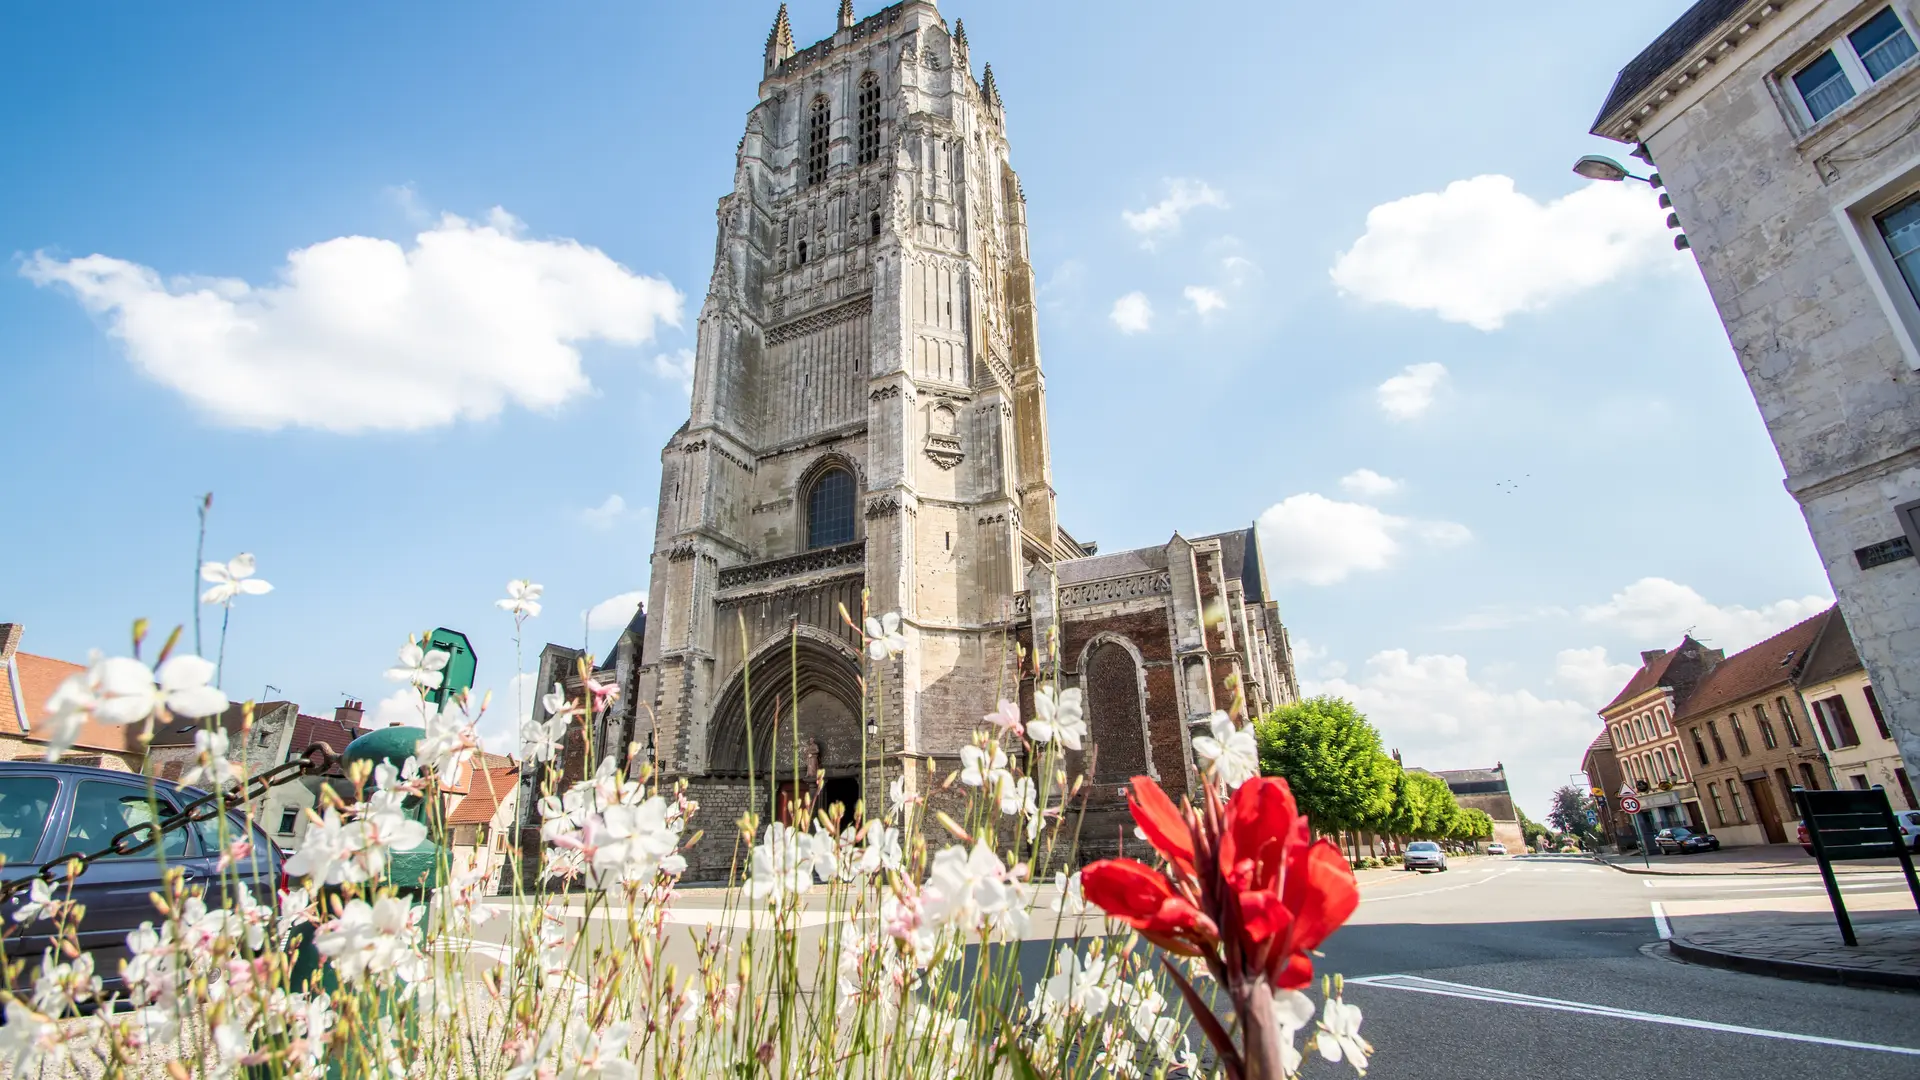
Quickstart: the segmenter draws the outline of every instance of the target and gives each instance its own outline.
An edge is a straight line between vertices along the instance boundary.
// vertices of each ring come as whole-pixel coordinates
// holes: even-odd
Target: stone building
[[[1827,620],[1797,681],[1803,707],[1826,754],[1832,786],[1860,789],[1885,788],[1894,809],[1920,809],[1906,764],[1893,741],[1875,691],[1859,659],[1844,620],[1837,611]]]
[[[722,872],[731,858],[732,824],[747,807],[748,777],[802,752],[833,800],[874,796],[913,759],[949,763],[1002,695],[1030,701],[1033,686],[1016,659],[1016,644],[1058,649],[1059,678],[1089,692],[1095,778],[1112,805],[1124,773],[1146,770],[1179,791],[1192,783],[1189,723],[1227,705],[1236,685],[1257,710],[1295,695],[1287,637],[1263,577],[1257,539],[1249,529],[1104,556],[1060,525],[1053,483],[1024,194],[1010,162],[1007,111],[989,66],[976,82],[963,25],[948,26],[931,0],[905,0],[862,19],[843,1],[832,36],[798,49],[783,6],[765,46],[758,97],[737,147],[733,189],[719,200],[714,271],[700,317],[689,419],[665,445],[644,640],[630,669],[632,696],[622,721],[666,775],[688,778],[707,813],[694,873]],[[856,628],[865,592],[872,612],[899,612],[908,648],[895,660],[864,661]],[[763,815],[778,807],[764,781],[755,787]]]
[[[1497,763],[1492,769],[1436,770],[1432,773],[1446,783],[1459,807],[1483,811],[1493,820],[1493,840],[1504,845],[1510,853],[1518,854],[1528,850],[1525,837],[1502,764]]]
[[[1702,829],[1705,822],[1696,785],[1692,781],[1687,746],[1673,720],[1703,677],[1725,656],[1723,650],[1709,650],[1689,636],[1672,650],[1655,649],[1641,652],[1643,663],[1613,700],[1598,712],[1607,729],[1608,741],[1623,777],[1606,791],[1616,803],[1621,782],[1632,785],[1643,807],[1639,824],[1650,838],[1662,828],[1680,826]],[[1628,820],[1624,826],[1626,834],[1634,834],[1634,823]]]
[[[1692,748],[1694,781],[1709,815],[1708,828],[1726,845],[1793,843],[1799,821],[1792,794],[1794,787],[1830,788],[1824,757],[1804,711],[1798,707],[1795,681],[1806,667],[1811,649],[1835,611],[1831,608],[1714,665],[1689,696],[1680,702],[1674,722]]]
[[[1591,131],[1633,146],[1637,157],[1656,164],[1786,472],[1786,487],[1800,504],[1892,733],[1908,761],[1920,754],[1920,534],[1912,515],[1920,501],[1920,58],[1920,23],[1909,0],[1699,0],[1621,71]]]

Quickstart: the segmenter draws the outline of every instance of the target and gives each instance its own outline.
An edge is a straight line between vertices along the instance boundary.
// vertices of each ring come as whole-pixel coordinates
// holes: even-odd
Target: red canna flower
[[[1166,873],[1125,858],[1099,861],[1081,871],[1084,897],[1171,954],[1200,957],[1234,1000],[1247,1045],[1239,1049],[1171,962],[1167,966],[1233,1080],[1280,1080],[1274,1009],[1274,993],[1302,988],[1312,982],[1312,953],[1354,912],[1360,900],[1356,881],[1344,856],[1326,839],[1314,841],[1284,779],[1259,777],[1242,784],[1224,805],[1209,781],[1204,812],[1176,806],[1152,779],[1134,777],[1129,806],[1142,834],[1167,863]]]

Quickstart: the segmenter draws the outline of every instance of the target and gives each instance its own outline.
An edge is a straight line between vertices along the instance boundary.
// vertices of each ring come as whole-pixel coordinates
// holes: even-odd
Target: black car
[[[0,855],[6,856],[0,879],[10,883],[33,875],[42,864],[63,856],[101,851],[113,836],[140,822],[166,818],[205,792],[154,779],[151,801],[146,777],[92,767],[13,761],[0,763]],[[109,992],[119,987],[127,935],[143,922],[160,920],[149,895],[161,888],[162,871],[153,846],[136,855],[96,860],[74,881],[70,899],[86,906],[79,927],[80,946],[93,955],[95,970]],[[190,884],[218,882],[219,824],[216,818],[168,831],[161,846],[168,868],[181,868]],[[282,857],[266,832],[254,826],[253,853],[231,870],[259,903],[273,904],[280,884]],[[52,939],[53,923],[41,918],[18,928],[6,938],[6,957],[26,960],[31,971]],[[29,897],[24,888],[0,906],[0,916],[12,927],[14,913]],[[238,811],[229,814],[228,842],[246,833],[245,818]],[[64,884],[56,887],[55,896],[66,896]]]
[[[1716,837],[1708,833],[1694,831],[1684,827],[1661,829],[1655,838],[1656,849],[1663,854],[1687,854],[1718,850],[1721,845]]]

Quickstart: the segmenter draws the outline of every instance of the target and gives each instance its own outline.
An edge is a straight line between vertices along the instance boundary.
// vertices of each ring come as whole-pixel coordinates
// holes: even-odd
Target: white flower
[[[50,945],[43,953],[41,970],[35,978],[32,1001],[35,1011],[58,1017],[65,1015],[81,1003],[94,999],[101,989],[101,980],[94,975],[93,954],[84,952],[71,962],[56,961],[56,949]]]
[[[347,902],[337,918],[320,927],[313,940],[318,952],[331,959],[342,981],[353,982],[370,975],[377,978],[394,974],[406,982],[420,981],[427,973],[425,958],[418,949],[418,925],[424,909],[396,896],[378,897],[372,905],[357,897]]]
[[[685,858],[676,853],[683,823],[662,796],[655,795],[636,805],[622,803],[606,807],[599,826],[605,837],[596,847],[591,861],[604,889],[616,882],[649,884],[661,871],[675,876],[685,870]]]
[[[982,840],[969,851],[957,845],[944,848],[935,856],[922,896],[922,919],[936,927],[954,925],[968,932],[984,929],[1010,938],[1025,932],[1027,889],[1015,881],[1000,858]]]
[[[838,838],[827,830],[824,825],[816,824],[811,840],[809,854],[812,874],[820,881],[831,882],[842,875]]]
[[[24,925],[43,917],[51,919],[57,918],[65,903],[54,895],[53,887],[45,880],[36,876],[29,884],[29,898],[12,913],[13,922]]]
[[[556,1080],[631,1080],[638,1075],[635,1065],[621,1057],[631,1037],[631,1023],[618,1020],[597,1033],[590,1027],[584,1017],[577,1015],[570,1020],[566,1042],[561,1055]]]
[[[1359,1034],[1363,1011],[1357,1006],[1349,1005],[1339,998],[1327,998],[1316,1044],[1321,1054],[1327,1061],[1336,1063],[1344,1059],[1351,1062],[1358,1073],[1364,1075],[1368,1056],[1374,1050]]]
[[[959,777],[960,781],[967,786],[980,787],[993,783],[997,786],[997,777],[1007,772],[1008,757],[996,742],[989,749],[976,745],[963,746],[960,751],[962,766]]]
[[[496,601],[496,606],[512,614],[517,618],[537,616],[542,608],[539,599],[543,591],[543,586],[524,579],[516,579],[506,583],[507,597]]]
[[[240,781],[241,772],[229,758],[230,739],[226,729],[217,728],[197,730],[194,735],[196,754],[195,763],[181,775],[181,784],[217,791],[223,790]]]
[[[66,1037],[61,1027],[50,1018],[34,1012],[23,1003],[18,1001],[5,1004],[5,1024],[0,1026],[0,1061],[10,1065],[13,1076],[37,1075],[44,1059],[50,1058],[57,1062],[63,1062],[67,1055]]]
[[[1055,881],[1058,895],[1051,906],[1053,910],[1070,917],[1078,917],[1090,914],[1096,914],[1101,910],[1085,901],[1081,888],[1081,874],[1077,869],[1070,876],[1063,871],[1055,871]]]
[[[437,711],[430,708],[425,710],[424,733],[417,746],[416,753],[423,767],[446,780],[450,780],[456,776],[460,767],[481,747],[474,722],[467,717],[457,701],[449,700]]]
[[[1109,977],[1108,962],[1102,958],[1090,956],[1083,962],[1071,946],[1063,946],[1058,951],[1053,975],[1035,989],[1035,997],[1039,998],[1043,992],[1052,1005],[1065,1010],[1091,1014],[1103,1013],[1109,1005],[1109,995],[1105,983]]]
[[[813,838],[807,834],[778,822],[769,823],[762,842],[752,849],[747,893],[752,898],[776,903],[785,898],[801,893],[810,885],[813,863],[812,848]]]
[[[122,657],[99,659],[85,675],[69,676],[48,700],[48,709],[55,714],[55,736],[77,736],[79,725],[88,717],[107,724],[130,725],[143,722],[160,709],[179,717],[198,719],[222,712],[230,703],[222,691],[208,685],[214,674],[214,665],[198,657],[185,655],[164,661],[157,674],[138,659]]]
[[[273,586],[267,582],[253,577],[256,569],[254,555],[243,552],[227,563],[209,562],[203,564],[200,573],[203,580],[213,585],[201,594],[202,604],[229,604],[239,595],[261,595],[271,591]]]
[[[899,829],[877,823],[869,823],[855,868],[858,873],[870,875],[885,870],[899,870],[902,865],[903,854]]]
[[[70,675],[58,685],[46,704],[49,716],[42,726],[42,733],[47,741],[46,761],[57,761],[78,739],[82,726],[99,703],[92,686],[92,672]]]
[[[1035,784],[1030,777],[1021,777],[1016,780],[1011,773],[1002,773],[997,776],[996,796],[999,808],[1004,815],[1037,815]]]
[[[449,653],[439,650],[426,651],[417,643],[411,641],[399,650],[397,666],[384,673],[389,680],[405,682],[428,689],[438,689],[443,683],[445,678],[444,671],[450,659]]]
[[[1025,733],[1018,707],[1014,702],[1001,699],[994,712],[984,715],[983,721],[992,724],[998,729],[1011,732],[1017,735]]]
[[[1227,712],[1215,711],[1210,718],[1211,737],[1199,736],[1192,738],[1192,747],[1206,774],[1230,790],[1259,775],[1259,753],[1256,739],[1250,728],[1237,727]]]
[[[1057,700],[1052,687],[1043,687],[1035,695],[1035,718],[1025,726],[1028,734],[1036,744],[1047,744],[1056,738],[1069,749],[1081,750],[1088,730],[1083,718],[1082,691],[1075,687],[1058,693]]]
[[[325,808],[318,820],[311,822],[303,837],[299,848],[283,867],[290,877],[308,877],[317,885],[335,885],[350,881],[363,881],[357,857],[363,845],[360,823],[343,821],[337,809],[331,806]]]
[[[899,817],[909,804],[905,775],[894,778],[888,787],[888,817]]]
[[[879,617],[868,617],[865,623],[869,656],[875,661],[884,661],[898,655],[905,650],[907,644],[905,636],[900,632],[901,618],[897,612],[889,612]]]

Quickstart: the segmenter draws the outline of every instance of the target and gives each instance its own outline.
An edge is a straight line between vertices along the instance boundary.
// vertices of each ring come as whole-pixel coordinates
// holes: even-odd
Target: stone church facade
[[[1107,555],[1060,527],[1053,482],[1023,193],[1011,163],[1005,111],[990,68],[974,80],[963,25],[948,26],[931,0],[906,0],[859,20],[845,1],[834,36],[798,50],[783,5],[766,46],[759,102],[747,115],[732,190],[719,200],[713,277],[701,311],[689,419],[664,446],[649,602],[611,664],[625,699],[601,745],[638,744],[666,776],[689,781],[707,834],[691,858],[696,877],[724,874],[733,856],[734,822],[748,806],[749,771],[760,815],[779,814],[784,794],[766,778],[793,760],[794,702],[806,771],[824,773],[827,799],[878,798],[907,765],[930,759],[943,776],[1001,696],[1032,704],[1033,671],[1018,664],[1016,646],[1057,645],[1059,680],[1087,692],[1093,811],[1114,811],[1125,779],[1145,771],[1176,792],[1194,786],[1190,728],[1242,692],[1255,712],[1297,695],[1286,631],[1268,590],[1252,528]],[[872,613],[899,612],[908,647],[896,660],[864,661],[856,628],[865,590]]]

